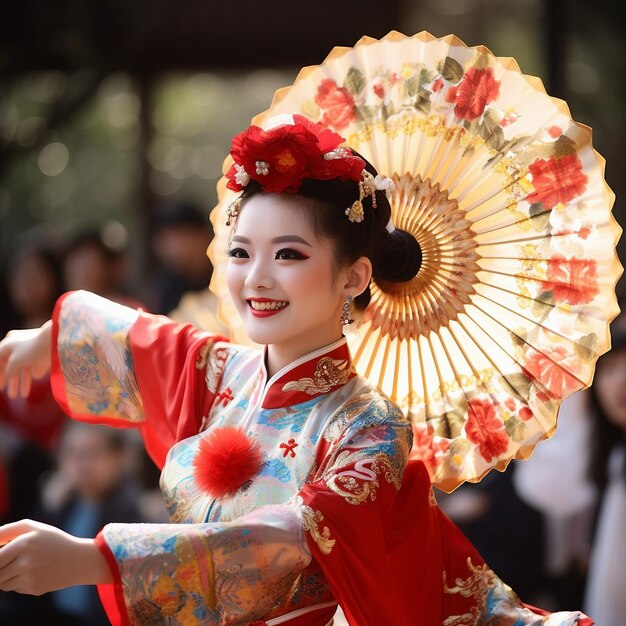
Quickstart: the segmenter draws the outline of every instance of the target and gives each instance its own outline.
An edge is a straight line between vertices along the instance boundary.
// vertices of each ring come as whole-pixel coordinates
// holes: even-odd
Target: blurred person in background
[[[591,479],[597,490],[599,502],[585,597],[585,607],[593,612],[601,626],[619,626],[625,623],[626,609],[626,377],[626,332],[620,331],[613,336],[613,349],[599,360],[594,383],[589,392],[591,412],[593,419],[591,455],[589,467]]]
[[[207,215],[202,215],[194,205],[188,202],[180,202],[160,208],[156,213],[155,228],[152,238],[152,248],[160,265],[155,274],[154,295],[155,300],[154,305],[157,313],[168,313],[177,307],[183,295],[189,292],[199,292],[208,288],[213,268],[206,254],[207,248],[213,237],[213,231]]]
[[[163,208],[157,212],[156,227],[152,240],[153,249],[160,266],[155,273],[154,282],[153,307],[156,312],[169,315],[174,320],[183,323],[191,323],[197,328],[228,336],[229,330],[217,317],[218,302],[216,296],[208,288],[213,269],[207,255],[207,248],[213,237],[213,230],[207,215],[203,216],[193,204],[186,202],[181,202]]]
[[[108,522],[137,522],[144,521],[139,508],[140,494],[138,486],[130,471],[132,451],[125,432],[105,427],[77,422],[70,422],[64,434],[58,458],[58,470],[46,484],[43,494],[43,519],[78,537],[92,537]],[[53,592],[50,599],[55,615],[56,623],[71,626],[103,626],[109,623],[93,586],[76,586]]]
[[[66,247],[64,262],[64,274],[67,290],[87,290],[132,308],[145,307],[139,300],[127,294],[125,287],[128,273],[127,245],[128,235],[125,227],[119,222],[111,221],[97,228],[86,228],[74,234]]]
[[[587,391],[575,394],[563,404],[559,417],[560,427],[555,437],[538,449],[530,460],[519,466],[515,478],[516,487],[522,497],[545,514],[549,551],[546,556],[548,570],[552,575],[552,590],[562,602],[584,596],[583,606],[601,626],[623,626],[626,613],[626,460],[626,336],[621,319],[612,325],[612,349],[598,360],[593,386]]]
[[[8,505],[5,511],[5,518],[9,520],[18,519],[31,512],[36,502],[37,485],[42,473],[52,467],[54,454],[61,429],[66,417],[52,397],[48,375],[31,381],[29,393],[24,397],[10,398],[6,390],[0,390],[0,433],[3,439],[7,479]],[[9,262],[6,281],[8,288],[8,306],[15,311],[17,328],[30,328],[49,318],[52,313],[55,301],[64,290],[60,258],[56,248],[50,241],[40,237],[32,239],[20,246]]]
[[[139,507],[141,493],[131,471],[133,447],[129,445],[128,434],[119,430],[78,422],[69,422],[63,434],[57,460],[58,469],[51,474],[43,487],[40,505],[30,514],[33,518],[51,523],[79,537],[91,537],[109,522],[145,522]],[[3,609],[2,614],[13,626],[40,623],[50,626],[104,626],[109,624],[94,586],[76,586],[47,594],[38,598],[31,598],[10,594],[11,603]]]
[[[59,438],[66,416],[53,399],[48,375],[31,381],[29,393],[24,397],[10,397],[6,389],[0,390],[0,524],[32,515],[39,505],[39,488],[43,476],[54,467],[54,460]],[[60,254],[52,239],[28,232],[9,260],[5,280],[6,298],[3,302],[3,309],[10,312],[16,328],[29,328],[50,317],[56,300],[64,290]],[[20,624],[17,616],[30,609],[31,601],[14,594],[3,594],[0,600],[0,615],[13,615],[12,626]]]

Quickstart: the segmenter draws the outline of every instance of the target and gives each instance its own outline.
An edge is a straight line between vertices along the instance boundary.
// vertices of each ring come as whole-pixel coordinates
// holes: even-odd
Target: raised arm
[[[20,395],[26,398],[30,391],[32,379],[43,377],[50,369],[51,355],[52,321],[50,320],[39,328],[31,329],[10,331],[0,343],[0,389],[7,389],[9,397],[14,398]]]
[[[214,366],[209,377],[207,370],[217,364],[223,366],[231,349],[222,349],[214,359],[214,347],[223,337],[200,331],[188,324],[180,324],[162,316],[155,316],[120,305],[85,291],[65,293],[56,304],[52,320],[37,329],[10,332],[0,344],[0,386],[7,387],[10,396],[27,395],[32,378],[42,376],[51,368],[50,382],[55,399],[65,413],[76,419],[118,426],[133,426],[141,429],[147,450],[157,465],[162,466],[168,450],[177,441],[197,433],[212,404],[215,390],[211,385],[220,381]]]

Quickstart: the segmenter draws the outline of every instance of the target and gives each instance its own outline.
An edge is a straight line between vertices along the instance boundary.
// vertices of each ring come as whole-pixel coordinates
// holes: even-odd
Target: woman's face
[[[603,356],[599,362],[594,381],[594,385],[599,403],[601,408],[611,422],[626,432],[626,348],[621,348],[614,352],[610,352]]]
[[[227,278],[229,290],[250,338],[256,343],[268,345],[293,359],[339,339],[342,333],[339,322],[349,280],[348,270],[335,268],[333,247],[330,241],[317,237],[301,203],[308,201],[295,194],[272,194],[258,193],[246,201],[237,220],[230,243]]]

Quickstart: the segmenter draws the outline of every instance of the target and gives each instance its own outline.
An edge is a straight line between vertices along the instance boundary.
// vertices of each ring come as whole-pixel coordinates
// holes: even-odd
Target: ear
[[[348,294],[355,297],[361,294],[366,289],[370,282],[372,274],[372,265],[370,260],[366,257],[359,257],[352,265],[347,268],[347,276],[344,288]]]

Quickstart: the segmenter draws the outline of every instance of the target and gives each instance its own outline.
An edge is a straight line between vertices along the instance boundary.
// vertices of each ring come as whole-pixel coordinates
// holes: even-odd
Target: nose
[[[248,266],[249,270],[244,282],[245,286],[251,289],[270,289],[274,284],[274,280],[271,273],[269,262],[264,259],[260,256],[257,256],[255,260]]]

